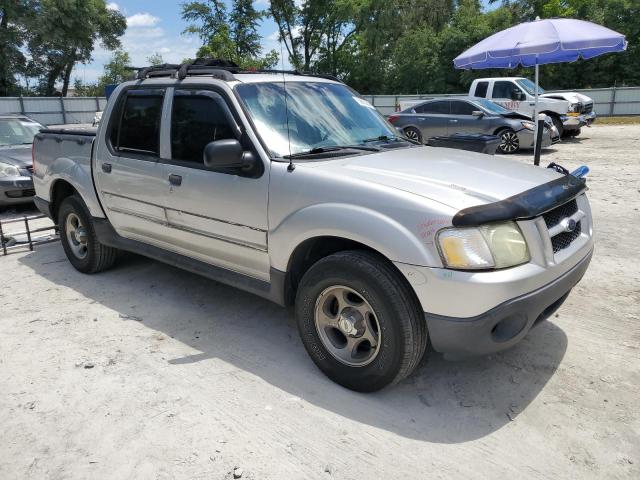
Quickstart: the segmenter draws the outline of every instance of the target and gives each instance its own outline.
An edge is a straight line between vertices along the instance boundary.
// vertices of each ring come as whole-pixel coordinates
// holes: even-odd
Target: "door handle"
[[[106,173],[111,173],[112,169],[112,165],[109,163],[103,163],[102,166],[102,171]]]
[[[448,120],[451,122],[449,123],[457,123],[458,121],[459,120],[452,119]]]
[[[182,182],[182,176],[174,174],[170,174],[169,176],[169,180],[170,184],[176,186],[180,186]]]

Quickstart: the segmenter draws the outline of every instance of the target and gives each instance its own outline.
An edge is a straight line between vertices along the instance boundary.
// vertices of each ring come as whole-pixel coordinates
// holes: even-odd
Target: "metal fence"
[[[0,113],[20,113],[28,116],[46,125],[57,124],[84,123],[92,123],[95,112],[105,109],[106,97],[0,97]],[[611,87],[609,88],[587,89],[574,90],[591,97],[594,101],[594,108],[598,116],[640,115],[640,87]],[[371,95],[365,96],[382,114],[387,115],[393,113],[402,100],[417,100],[447,96],[462,96],[466,94],[426,94],[424,95]]]
[[[587,89],[572,90],[585,94],[594,100],[594,109],[598,116],[609,116],[640,115],[640,87],[611,87],[607,88]],[[370,95],[364,97],[369,101],[383,114],[386,115],[393,113],[401,100],[418,100],[438,97],[455,96],[463,96],[467,94],[447,94],[443,95],[433,94],[427,94],[423,95]]]
[[[0,97],[0,114],[6,113],[23,114],[37,121],[46,125],[84,123],[92,123],[95,112],[103,110],[106,105],[106,98],[102,97]]]

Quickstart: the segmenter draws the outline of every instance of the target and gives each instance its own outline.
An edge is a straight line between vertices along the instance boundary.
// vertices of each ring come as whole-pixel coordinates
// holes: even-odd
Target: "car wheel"
[[[572,137],[576,137],[580,135],[581,131],[581,130],[579,127],[578,129],[570,131],[570,136]]]
[[[520,148],[519,139],[515,131],[511,129],[505,129],[497,133],[500,139],[500,143],[498,147],[500,153],[507,154],[512,154],[517,152]]]
[[[552,121],[558,132],[558,135],[562,138],[564,133],[564,129],[562,121],[558,117],[554,116],[552,116]]]
[[[83,273],[96,273],[110,268],[115,261],[118,250],[104,245],[99,242],[96,236],[91,216],[83,202],[78,196],[73,195],[65,199],[60,206],[58,217],[58,223],[62,245],[67,257],[72,265],[79,271]]]
[[[417,128],[413,127],[408,127],[404,129],[404,133],[407,138],[415,142],[422,143],[422,137],[421,133]]]
[[[299,284],[295,304],[297,323],[303,344],[314,362],[330,379],[347,388],[362,392],[372,392],[399,381],[407,376],[417,365],[425,352],[427,341],[426,323],[420,306],[413,292],[400,275],[384,258],[366,251],[345,251],[328,256],[314,264],[304,275]]]

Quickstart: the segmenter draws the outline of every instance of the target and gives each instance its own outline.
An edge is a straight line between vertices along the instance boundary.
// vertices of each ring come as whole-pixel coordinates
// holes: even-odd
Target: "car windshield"
[[[526,91],[531,95],[535,95],[535,84],[530,80],[525,78],[523,79],[519,79],[515,81]],[[538,86],[538,90],[539,94],[541,94],[545,93],[545,91],[542,87]]]
[[[40,124],[27,119],[17,118],[0,119],[0,146],[6,146],[28,144],[33,143],[33,138],[43,126]]]
[[[373,106],[343,84],[324,82],[286,82],[286,101],[285,97],[285,84],[281,82],[269,82],[267,83],[247,83],[236,86],[236,91],[249,112],[257,131],[273,157],[283,157],[326,147],[338,147],[364,145],[376,140],[394,139],[398,134],[377,111]]]
[[[506,109],[500,105],[492,101],[485,99],[474,99],[474,102],[478,103],[481,107],[491,113],[500,115],[505,114],[510,112],[510,110]]]

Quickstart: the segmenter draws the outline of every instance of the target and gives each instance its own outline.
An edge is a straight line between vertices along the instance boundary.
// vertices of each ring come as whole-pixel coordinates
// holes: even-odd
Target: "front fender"
[[[423,243],[417,234],[395,220],[381,213],[361,206],[338,203],[326,203],[305,207],[286,217],[269,235],[269,247],[271,266],[281,271],[286,271],[292,254],[298,245],[311,238],[327,236],[349,239],[365,245],[377,251],[390,260],[416,265],[431,266],[441,266],[441,262],[437,254]]]

